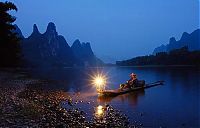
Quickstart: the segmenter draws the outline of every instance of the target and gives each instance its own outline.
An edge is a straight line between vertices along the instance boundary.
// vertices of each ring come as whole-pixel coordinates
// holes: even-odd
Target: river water
[[[199,100],[200,86],[199,79],[200,81],[200,72],[199,68],[189,67],[106,67],[102,68],[88,68],[84,69],[80,68],[74,69],[69,68],[59,69],[55,69],[40,71],[40,76],[36,76],[45,78],[43,79],[58,80],[59,83],[56,86],[52,85],[51,87],[55,89],[62,90],[69,92],[75,92],[79,93],[81,98],[89,103],[94,101],[94,104],[86,105],[81,104],[80,107],[86,111],[88,111],[88,115],[92,115],[92,110],[93,105],[101,105],[108,104],[120,110],[128,116],[131,122],[141,123],[143,126],[148,127],[162,126],[163,127],[198,127],[200,123],[200,104]],[[125,81],[129,79],[129,74],[132,72],[137,73],[138,79],[142,79],[149,83],[154,82],[159,80],[163,80],[165,81],[164,85],[151,88],[141,91],[122,95],[112,98],[98,98],[95,89],[95,87],[91,85],[92,76],[94,76],[97,74],[103,74],[107,76],[107,80],[106,89],[114,89],[118,88],[120,83],[124,83]]]
[[[82,103],[77,103],[77,107],[78,107],[86,112],[88,119],[93,115],[94,111],[94,107],[100,105],[104,105],[108,104],[115,108],[119,110],[123,113],[127,115],[131,123],[136,123],[142,126],[147,127],[200,127],[200,80],[200,69],[196,67],[105,67],[101,68],[57,68],[49,69],[31,70],[32,76],[30,77],[54,81],[53,84],[49,84],[46,89],[55,90],[61,90],[70,94],[80,100]],[[119,88],[119,84],[126,82],[129,78],[129,74],[133,72],[138,75],[138,79],[144,80],[148,83],[154,82],[160,80],[165,80],[164,85],[158,86],[144,90],[122,95],[115,97],[102,98],[98,98],[95,87],[91,83],[91,78],[97,74],[101,74],[106,75],[107,79],[106,89],[114,89]]]

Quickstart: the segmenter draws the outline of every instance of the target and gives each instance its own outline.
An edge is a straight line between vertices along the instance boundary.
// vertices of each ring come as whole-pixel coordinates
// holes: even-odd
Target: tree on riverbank
[[[14,67],[18,65],[19,65],[20,59],[20,40],[17,36],[17,34],[13,32],[15,29],[14,25],[12,24],[16,19],[16,18],[8,13],[12,10],[17,11],[17,7],[11,2],[0,2],[0,67]]]
[[[149,55],[136,57],[128,60],[121,61],[117,61],[116,64],[119,66],[136,66],[153,65],[194,65],[199,66],[200,64],[200,52],[199,50],[195,51],[190,51],[189,52],[188,47],[183,47],[179,49],[175,49],[167,53],[168,52],[162,52],[158,53],[155,55]]]

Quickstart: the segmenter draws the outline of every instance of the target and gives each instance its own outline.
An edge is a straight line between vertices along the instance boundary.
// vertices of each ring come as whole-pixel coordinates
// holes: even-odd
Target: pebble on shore
[[[1,80],[0,83],[0,127],[68,127],[72,128],[79,127],[87,128],[85,127],[93,128],[100,127],[98,128],[111,127],[137,127],[134,125],[130,125],[129,120],[126,115],[122,114],[119,110],[114,109],[113,107],[109,105],[105,106],[105,115],[101,118],[95,116],[95,109],[94,112],[94,116],[90,120],[86,120],[86,113],[80,109],[76,108],[76,103],[83,103],[83,101],[74,101],[71,96],[66,93],[62,91],[52,91],[42,90],[40,87],[49,83],[47,81],[28,79],[24,79],[19,80],[16,76],[17,80],[13,80],[14,82],[6,80]],[[64,100],[72,107],[68,109],[63,108],[61,104]],[[92,100],[86,103],[91,105]],[[13,86],[6,86],[11,85]]]

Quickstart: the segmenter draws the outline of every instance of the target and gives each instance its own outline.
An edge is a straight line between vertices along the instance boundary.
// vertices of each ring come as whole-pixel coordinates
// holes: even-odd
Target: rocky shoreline
[[[103,116],[95,116],[95,109],[93,115],[90,120],[86,120],[86,112],[77,107],[76,106],[76,102],[83,102],[81,101],[76,101],[69,95],[63,91],[57,91],[43,90],[41,87],[48,85],[48,81],[31,79],[22,77],[24,75],[19,75],[17,76],[12,74],[7,76],[12,77],[10,78],[2,77],[1,78],[2,74],[0,74],[1,79],[0,80],[0,127],[66,127],[75,128],[80,127],[84,128],[89,127],[89,128],[96,127],[102,128],[107,127],[142,127],[139,125],[134,125],[130,124],[128,117],[124,114],[118,110],[114,109],[113,107],[109,105],[103,106]],[[70,106],[70,108],[64,108],[62,104],[64,100],[65,104]]]

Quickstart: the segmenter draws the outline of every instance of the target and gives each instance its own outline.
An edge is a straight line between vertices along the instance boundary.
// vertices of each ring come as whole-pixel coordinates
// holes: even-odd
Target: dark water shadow
[[[145,90],[141,90],[133,92],[132,92],[125,94],[120,95],[112,97],[99,97],[97,98],[97,102],[101,104],[108,104],[112,102],[112,101],[119,102],[128,102],[128,104],[132,106],[136,106],[138,102],[139,97],[144,97],[145,95]]]
[[[48,86],[45,86],[42,88],[54,91],[55,90],[71,91],[75,92],[79,92],[87,87],[88,87],[89,81],[88,83],[89,76],[88,70],[87,70],[83,68],[42,68],[44,69],[38,68],[40,69],[32,69],[26,70],[32,79],[33,78],[48,81]]]

